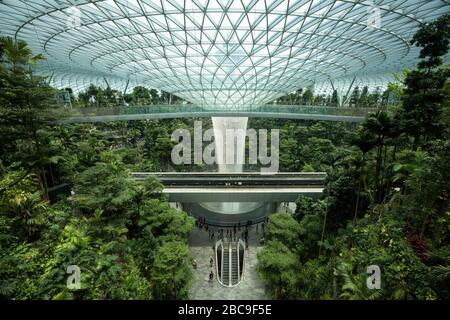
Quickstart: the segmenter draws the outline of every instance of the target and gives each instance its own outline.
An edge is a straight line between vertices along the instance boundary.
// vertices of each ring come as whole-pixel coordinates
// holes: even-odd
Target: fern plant
[[[344,283],[342,287],[342,292],[340,298],[351,300],[375,300],[381,298],[381,290],[369,289],[366,283],[367,278],[367,274],[360,274],[354,275],[352,272],[352,266],[348,263],[341,263],[338,267],[338,274],[343,277]]]

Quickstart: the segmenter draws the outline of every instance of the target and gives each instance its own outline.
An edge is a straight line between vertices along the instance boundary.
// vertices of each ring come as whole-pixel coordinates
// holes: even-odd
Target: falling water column
[[[245,162],[245,143],[248,117],[212,117],[215,143],[216,162],[218,163],[218,171],[221,173],[239,173],[243,172],[243,166]],[[260,205],[259,203],[248,202],[242,203],[227,202],[225,203],[202,203],[201,205],[209,210],[220,213],[227,214],[238,214],[248,212],[254,209]]]

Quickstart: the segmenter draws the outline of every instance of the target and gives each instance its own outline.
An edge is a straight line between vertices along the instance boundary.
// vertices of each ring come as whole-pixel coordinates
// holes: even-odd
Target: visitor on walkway
[[[212,270],[211,271],[209,275],[209,281],[212,282],[214,278],[214,274]]]
[[[210,260],[210,267],[213,267],[214,261],[214,260],[212,257]]]

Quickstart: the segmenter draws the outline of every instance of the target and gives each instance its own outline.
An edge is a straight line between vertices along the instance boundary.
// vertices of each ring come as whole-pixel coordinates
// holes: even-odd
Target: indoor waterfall
[[[216,161],[218,165],[218,171],[221,173],[236,173],[243,172],[243,168],[245,163],[245,148],[246,134],[248,119],[247,117],[212,117],[215,143]],[[202,206],[211,211],[226,214],[238,214],[248,212],[255,209],[260,205],[260,203],[248,202],[209,203],[201,203]],[[229,141],[232,133],[234,131],[233,140]]]

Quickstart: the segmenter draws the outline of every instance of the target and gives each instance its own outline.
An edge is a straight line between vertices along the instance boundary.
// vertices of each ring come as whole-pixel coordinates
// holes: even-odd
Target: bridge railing
[[[376,111],[376,109],[360,108],[350,108],[319,106],[295,105],[262,105],[258,106],[250,105],[229,106],[211,105],[177,104],[179,105],[158,105],[136,106],[105,108],[90,108],[92,107],[67,109],[66,117],[93,117],[145,114],[154,114],[199,113],[197,114],[206,113],[231,114],[248,113],[246,114],[259,113],[290,114],[323,115],[348,116],[353,117],[364,117],[370,112]]]

